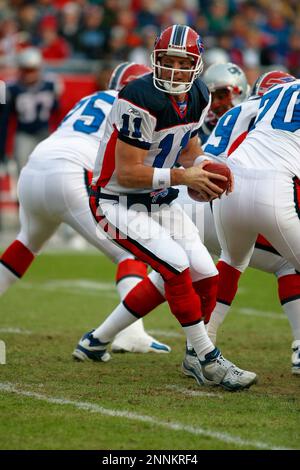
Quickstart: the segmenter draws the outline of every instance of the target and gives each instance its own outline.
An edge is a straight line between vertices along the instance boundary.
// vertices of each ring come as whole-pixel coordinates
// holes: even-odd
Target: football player
[[[157,39],[152,56],[153,74],[142,77],[122,90],[114,104],[108,119],[104,137],[101,142],[94,171],[90,199],[90,206],[96,222],[111,236],[112,242],[126,249],[160,273],[164,280],[165,295],[171,311],[176,317],[197,354],[206,383],[219,385],[231,390],[249,388],[256,380],[256,374],[238,368],[224,357],[208,338],[203,319],[211,312],[214,305],[218,278],[215,266],[199,238],[197,229],[176,202],[178,191],[170,186],[183,184],[207,195],[207,199],[214,199],[222,193],[221,189],[209,180],[217,176],[205,171],[205,161],[196,166],[191,166],[202,151],[198,141],[198,131],[210,106],[209,90],[198,77],[202,70],[202,40],[195,31],[185,25],[173,25],[162,32]],[[149,278],[139,283],[100,326],[82,337],[73,353],[78,360],[92,359],[101,361],[106,355],[107,345],[121,329],[147,314],[153,307],[152,298],[164,300]],[[187,169],[173,168],[177,160]],[[225,181],[225,177],[218,175],[217,179]]]
[[[299,297],[300,284],[299,280],[300,258],[299,232],[300,228],[299,213],[300,186],[299,181],[300,172],[299,161],[297,157],[300,136],[299,105],[300,82],[290,75],[286,74],[279,79],[266,76],[261,77],[255,87],[256,91],[266,91],[261,99],[251,100],[240,107],[234,108],[221,119],[216,130],[215,140],[207,150],[222,153],[218,150],[220,130],[218,127],[226,126],[230,122],[244,119],[249,122],[252,106],[254,109],[251,130],[242,144],[236,149],[237,145],[233,144],[229,153],[233,151],[227,163],[235,173],[236,187],[234,194],[213,204],[218,236],[222,249],[221,259],[218,265],[221,280],[218,295],[219,301],[211,318],[209,329],[211,337],[213,338],[228,309],[226,305],[228,299],[233,300],[240,276],[249,263],[257,242],[266,246],[265,238],[256,240],[259,233],[272,243],[271,249],[285,258],[286,262],[278,281],[281,303],[286,306],[286,311],[297,340],[293,341],[292,372],[299,375],[300,359]],[[267,83],[274,85],[268,90]],[[276,271],[275,263],[272,269]]]
[[[60,92],[58,83],[42,75],[42,57],[40,52],[37,48],[31,47],[21,52],[17,58],[18,72],[17,81],[7,84],[6,95],[6,104],[0,107],[0,154],[4,155],[5,153],[8,122],[11,116],[15,116],[17,124],[15,137],[14,154],[19,174],[26,163],[29,155],[40,141],[46,138],[49,134],[49,121],[51,114],[58,106],[58,99]]]
[[[81,99],[65,117],[57,130],[49,137],[38,145],[31,154],[28,162],[22,171],[18,184],[18,193],[20,204],[20,217],[21,229],[16,239],[5,251],[0,260],[0,294],[5,292],[8,288],[24,275],[33,260],[61,223],[65,222],[118,265],[116,281],[121,300],[131,288],[148,274],[146,266],[126,251],[110,243],[100,229],[96,231],[94,221],[90,211],[88,199],[88,189],[99,143],[103,137],[106,120],[118,92],[128,83],[136,78],[151,72],[149,67],[132,63],[122,63],[113,72],[108,90],[99,92]],[[145,332],[141,320],[117,337],[113,345],[115,351],[150,352],[170,352],[170,347],[153,338]]]
[[[290,74],[280,71],[271,71],[261,75],[254,84],[250,100],[232,109],[221,118],[207,142],[203,147],[205,154],[225,161],[245,138],[255,119],[258,111],[260,102],[259,98],[274,85],[295,80]],[[292,374],[300,374],[300,277],[293,265],[281,256],[276,250],[263,236],[259,235],[256,241],[254,250],[249,263],[251,267],[275,274],[278,280],[278,291],[281,303],[290,323],[294,340],[292,344]],[[225,318],[236,293],[237,282],[231,283],[230,280],[235,271],[221,261],[217,266],[219,271],[225,271],[223,275],[225,282],[219,284],[218,301],[208,325],[208,333],[211,339],[215,343],[218,328]],[[212,212],[212,206],[204,203],[204,242],[210,253],[219,256],[221,251],[220,245],[217,235]],[[197,364],[192,349],[188,348],[187,355],[183,363],[183,372],[195,378],[198,382],[201,378],[201,371]],[[221,71],[219,66],[218,74],[209,74],[208,87],[219,81],[221,77],[225,75],[226,70]]]

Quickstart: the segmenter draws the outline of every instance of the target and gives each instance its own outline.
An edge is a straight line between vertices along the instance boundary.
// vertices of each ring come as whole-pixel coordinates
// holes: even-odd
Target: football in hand
[[[230,180],[231,170],[226,164],[222,163],[209,162],[202,168],[208,172],[218,174],[227,177],[227,181],[222,181],[212,177],[210,181],[216,185],[223,190],[223,194],[227,190],[230,184]],[[204,192],[199,192],[191,188],[188,188],[188,193],[190,197],[194,200],[202,202],[211,201],[211,197]]]

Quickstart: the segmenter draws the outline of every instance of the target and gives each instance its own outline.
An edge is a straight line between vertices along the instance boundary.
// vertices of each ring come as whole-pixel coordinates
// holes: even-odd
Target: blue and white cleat
[[[151,352],[160,353],[171,353],[171,348],[167,345],[160,342],[146,333],[140,333],[137,335],[122,334],[122,331],[115,339],[112,343],[111,350],[114,353],[123,353],[127,352],[138,353],[147,353]]]
[[[93,337],[92,334],[94,330],[92,330],[84,335],[80,340],[78,344],[72,354],[73,358],[78,361],[91,361],[106,362],[110,360],[111,358],[110,354],[106,350],[106,348],[109,343],[101,343],[98,339]]]
[[[217,348],[205,355],[205,361],[200,361],[202,368],[204,383],[208,385],[219,385],[230,391],[236,391],[248,388],[257,382],[257,377],[255,373],[243,370],[237,367],[231,362],[223,357],[219,349]]]
[[[292,364],[292,374],[299,375],[300,375],[300,340],[294,340],[292,344],[292,358],[291,356]]]
[[[185,357],[182,363],[182,372],[187,376],[195,379],[200,386],[204,385],[204,379],[200,362],[194,349],[192,349],[186,348],[186,352]]]

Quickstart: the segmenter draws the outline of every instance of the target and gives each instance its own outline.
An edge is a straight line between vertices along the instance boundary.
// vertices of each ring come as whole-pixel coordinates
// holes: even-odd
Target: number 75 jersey
[[[170,96],[154,87],[151,73],[128,84],[119,94],[108,117],[104,136],[100,144],[94,171],[93,184],[115,193],[142,192],[149,192],[150,188],[130,189],[120,186],[117,180],[115,168],[115,150],[118,139],[130,145],[147,151],[144,162],[145,166],[160,168],[172,168],[178,160],[181,152],[186,146],[191,138],[197,134],[210,105],[210,95],[206,86],[201,80],[197,79],[188,94],[187,105],[182,112],[175,100]]]

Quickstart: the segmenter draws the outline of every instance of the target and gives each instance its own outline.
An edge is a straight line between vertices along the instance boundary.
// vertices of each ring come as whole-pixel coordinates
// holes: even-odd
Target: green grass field
[[[183,376],[180,369],[185,341],[179,325],[164,305],[145,319],[146,328],[172,347],[172,354],[115,354],[112,361],[106,364],[78,363],[72,361],[71,352],[82,334],[100,323],[119,300],[113,284],[115,267],[100,254],[64,254],[40,255],[24,278],[0,299],[0,339],[5,341],[7,349],[7,364],[0,367],[0,449],[148,449],[185,449],[190,450],[300,448],[299,426],[300,420],[300,377],[292,376],[290,369],[291,342],[292,338],[289,326],[277,299],[276,282],[273,276],[249,269],[241,282],[239,294],[227,319],[220,331],[218,343],[226,357],[234,361],[240,366],[258,372],[259,383],[246,392],[232,393],[216,388],[199,387],[194,380]]]

